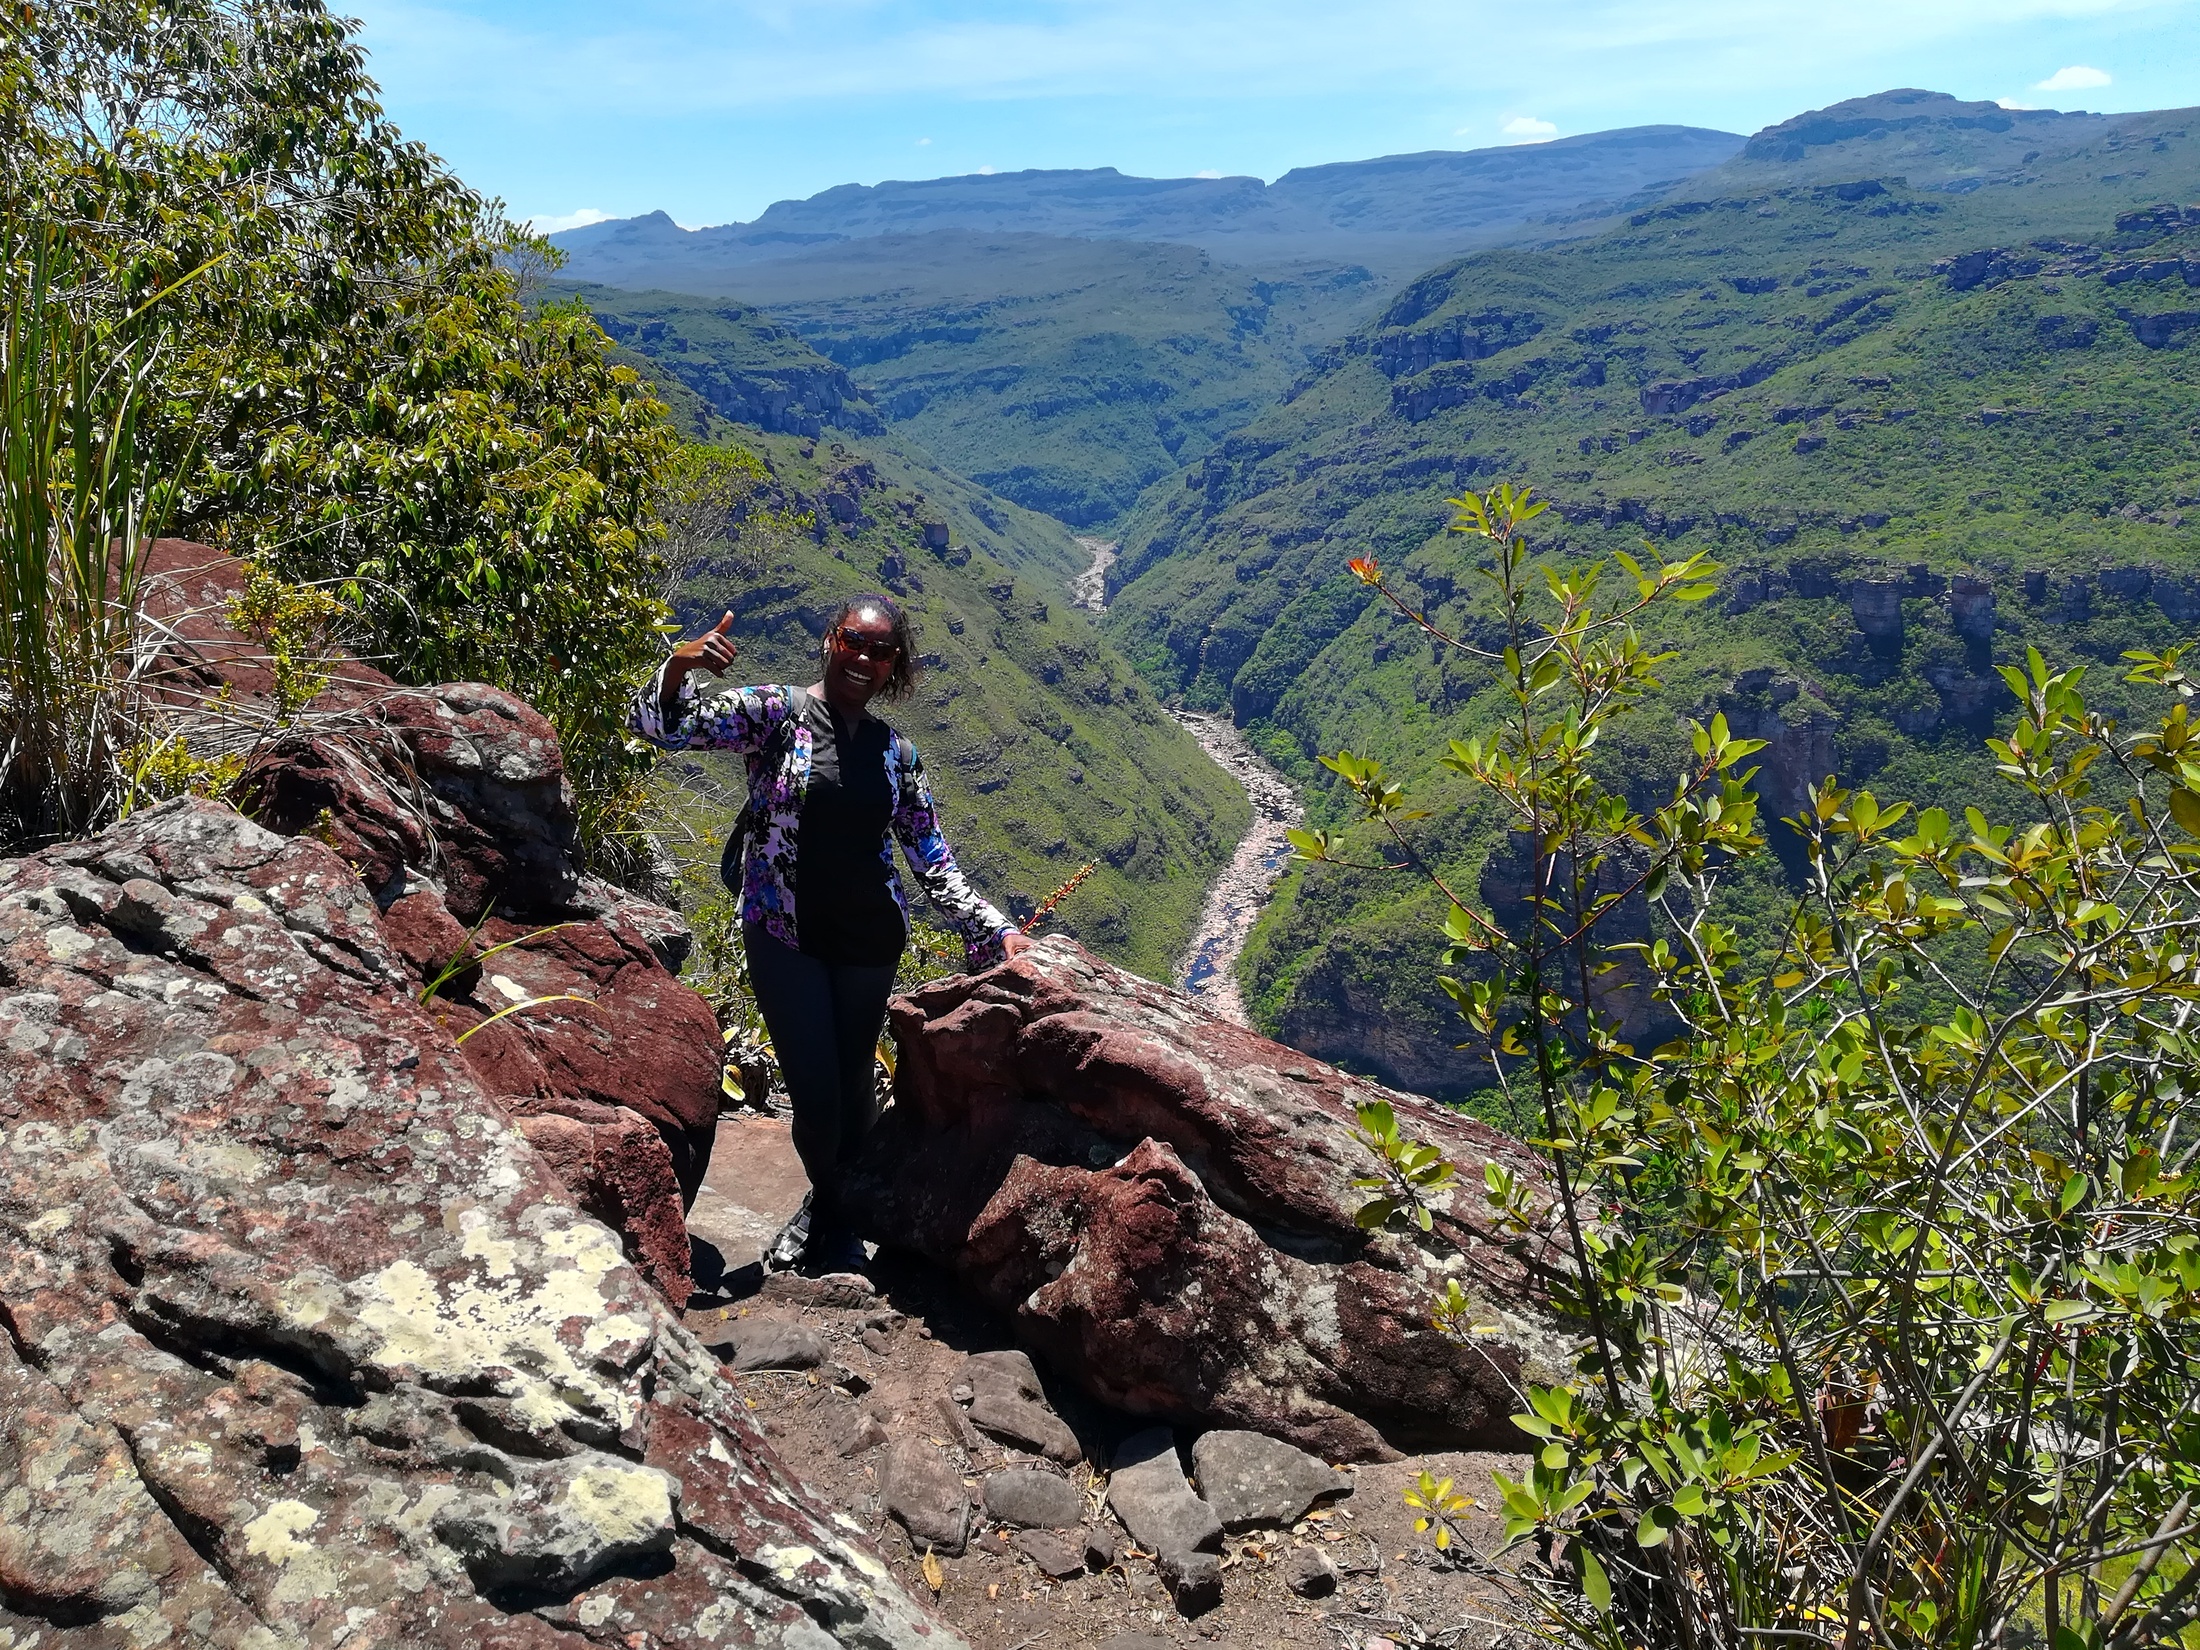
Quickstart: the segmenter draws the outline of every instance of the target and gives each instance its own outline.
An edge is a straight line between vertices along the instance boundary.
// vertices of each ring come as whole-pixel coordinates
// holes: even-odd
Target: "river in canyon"
[[[1235,970],[1249,933],[1292,854],[1285,832],[1303,821],[1303,808],[1288,781],[1259,755],[1227,716],[1178,710],[1171,713],[1245,790],[1253,809],[1253,820],[1224,871],[1210,887],[1197,929],[1178,969],[1178,984],[1218,1013],[1240,1025],[1249,1024]],[[1098,615],[1107,610],[1107,573],[1117,557],[1118,542],[1082,535],[1075,541],[1093,558],[1087,569],[1069,582],[1076,606]]]
[[[1118,556],[1119,542],[1081,534],[1073,541],[1092,558],[1086,571],[1069,579],[1069,589],[1074,605],[1097,615],[1105,612],[1108,604],[1107,575]]]
[[[1254,750],[1245,736],[1226,716],[1178,710],[1171,713],[1242,786],[1253,806],[1253,820],[1228,865],[1209,890],[1198,926],[1179,970],[1179,984],[1215,1011],[1239,1025],[1249,1024],[1235,969],[1247,938],[1293,853],[1285,833],[1303,820],[1303,808],[1290,784]]]

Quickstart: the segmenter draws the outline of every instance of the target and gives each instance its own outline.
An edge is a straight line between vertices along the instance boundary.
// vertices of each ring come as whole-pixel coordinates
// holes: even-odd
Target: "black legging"
[[[811,1231],[814,1236],[851,1229],[838,1199],[841,1172],[857,1153],[875,1118],[874,1061],[897,965],[832,964],[790,948],[752,924],[742,931],[752,991],[765,1020],[792,1108],[792,1140],[813,1188]]]

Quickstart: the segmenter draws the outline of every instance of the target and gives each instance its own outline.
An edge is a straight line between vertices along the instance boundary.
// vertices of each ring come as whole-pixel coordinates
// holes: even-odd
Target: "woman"
[[[962,939],[973,968],[1023,951],[1031,942],[966,882],[940,829],[921,761],[910,742],[868,712],[873,699],[903,700],[916,685],[917,661],[911,622],[890,599],[868,594],[842,604],[825,630],[821,679],[804,691],[776,685],[748,686],[699,706],[692,672],[723,673],[736,657],[730,612],[706,635],[678,646],[629,714],[632,730],[668,749],[729,749],[747,756],[755,812],[741,888],[741,921],[751,987],[772,1039],[793,1110],[793,1141],[813,1188],[805,1271],[860,1269],[864,1251],[840,1198],[840,1179],[874,1120],[873,1062],[895,973],[908,933],[907,907],[888,837],[898,838],[915,878]]]

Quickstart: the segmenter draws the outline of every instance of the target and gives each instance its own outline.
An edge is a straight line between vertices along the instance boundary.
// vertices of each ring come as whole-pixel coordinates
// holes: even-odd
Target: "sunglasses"
[[[877,662],[884,662],[893,658],[898,652],[897,644],[891,639],[873,639],[854,634],[844,629],[834,631],[834,639],[839,646],[861,658]]]

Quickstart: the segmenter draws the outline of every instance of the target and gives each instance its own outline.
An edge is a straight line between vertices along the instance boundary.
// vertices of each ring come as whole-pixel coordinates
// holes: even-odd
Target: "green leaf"
[[[1601,1615],[1609,1615],[1611,1610],[1611,1590],[1609,1580],[1599,1560],[1586,1546],[1578,1546],[1582,1561],[1582,1579],[1584,1598]]]

